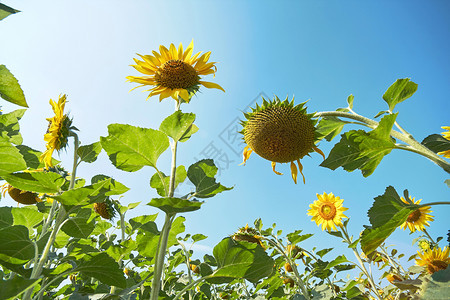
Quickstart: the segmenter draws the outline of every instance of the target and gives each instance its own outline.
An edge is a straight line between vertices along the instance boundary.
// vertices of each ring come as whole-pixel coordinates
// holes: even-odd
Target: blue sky
[[[354,111],[370,118],[387,107],[381,97],[386,89],[398,78],[409,77],[420,86],[414,96],[397,106],[398,115],[397,121],[420,141],[429,134],[442,132],[441,126],[449,126],[450,96],[450,21],[448,17],[450,2],[446,1],[116,1],[51,1],[10,0],[1,2],[22,11],[0,22],[1,44],[0,59],[18,79],[24,90],[30,107],[21,123],[24,143],[36,149],[44,150],[43,136],[47,128],[46,118],[53,114],[47,100],[57,98],[60,93],[69,94],[67,108],[73,118],[83,144],[90,144],[107,135],[107,124],[124,123],[144,127],[158,128],[161,121],[173,111],[174,103],[169,98],[160,103],[156,97],[145,101],[146,95],[141,90],[129,91],[135,85],[125,82],[125,76],[139,74],[130,66],[135,53],[146,54],[162,45],[183,43],[186,47],[194,38],[194,51],[212,51],[211,61],[218,61],[216,77],[209,76],[204,80],[218,82],[226,91],[202,89],[189,105],[182,105],[183,112],[196,112],[199,131],[189,142],[180,145],[178,162],[187,167],[213,146],[218,150],[222,165],[219,179],[224,185],[235,186],[233,190],[207,200],[200,211],[186,214],[186,232],[203,233],[209,237],[202,245],[211,247],[238,228],[261,217],[266,227],[274,223],[286,233],[299,229],[316,234],[304,243],[305,248],[338,246],[335,256],[344,250],[348,257],[352,257],[335,238],[321,232],[306,214],[309,204],[316,199],[316,193],[331,192],[342,198],[351,218],[349,229],[355,236],[369,223],[366,214],[376,196],[383,194],[386,187],[392,184],[400,194],[405,189],[423,202],[448,201],[450,189],[442,182],[450,176],[428,160],[415,154],[395,150],[385,158],[372,176],[364,179],[359,171],[348,173],[340,169],[333,171],[318,166],[322,160],[320,155],[314,154],[302,160],[307,183],[294,185],[290,177],[288,165],[279,165],[278,170],[285,176],[277,176],[271,171],[270,163],[253,154],[245,166],[238,166],[242,159],[239,152],[243,147],[227,135],[248,105],[261,94],[295,97],[297,103],[308,100],[308,112],[333,110],[346,106],[347,95],[355,95]],[[80,166],[78,175],[87,179],[99,173],[110,175],[132,189],[122,199],[123,203],[143,201],[132,215],[157,213],[156,209],[145,205],[157,194],[149,188],[149,179],[155,172],[149,167],[133,174],[116,170],[103,152],[95,164]],[[429,231],[433,237],[444,236],[449,228],[448,207],[433,207],[435,219]],[[409,235],[407,231],[397,230],[388,241],[409,256],[417,249],[410,243],[418,234]],[[72,147],[60,156],[67,169],[71,167]],[[168,173],[169,153],[160,158],[158,165]],[[321,142],[319,146],[327,155],[334,143]],[[17,108],[2,101],[3,111],[10,111]],[[14,205],[12,201],[2,199],[2,205]]]

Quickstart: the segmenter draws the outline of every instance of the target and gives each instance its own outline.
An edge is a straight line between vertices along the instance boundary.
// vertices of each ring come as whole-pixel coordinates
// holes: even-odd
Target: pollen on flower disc
[[[268,160],[279,163],[285,163],[294,161],[303,157],[313,150],[315,135],[315,129],[309,117],[305,114],[291,107],[285,106],[272,106],[256,113],[249,119],[245,126],[244,139],[248,146],[255,152],[262,157]]]

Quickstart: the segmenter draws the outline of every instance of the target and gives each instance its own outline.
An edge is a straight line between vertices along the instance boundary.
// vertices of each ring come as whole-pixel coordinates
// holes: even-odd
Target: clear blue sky
[[[204,79],[219,83],[227,92],[204,89],[182,110],[195,112],[200,130],[190,141],[179,147],[179,163],[189,166],[211,143],[232,162],[227,166],[223,161],[219,179],[224,185],[235,186],[234,190],[207,200],[200,211],[187,214],[186,228],[189,233],[202,233],[210,237],[202,245],[211,247],[238,228],[260,217],[267,226],[275,222],[286,233],[299,229],[316,235],[304,243],[305,247],[341,247],[337,239],[321,232],[306,214],[309,204],[316,199],[316,193],[331,192],[344,199],[344,206],[349,208],[350,232],[358,236],[363,224],[369,224],[366,214],[375,196],[382,194],[387,186],[393,185],[399,193],[408,188],[411,195],[426,202],[449,200],[450,190],[443,182],[450,176],[426,159],[415,154],[395,151],[385,158],[372,176],[364,179],[359,171],[348,173],[341,169],[334,171],[320,167],[321,156],[314,154],[302,160],[307,184],[293,185],[288,165],[277,166],[284,176],[277,176],[271,171],[270,163],[253,154],[246,166],[240,166],[242,145],[230,144],[229,136],[221,133],[242,116],[241,111],[260,94],[295,97],[297,103],[308,100],[309,112],[331,110],[346,106],[347,95],[355,95],[355,111],[370,118],[387,107],[380,96],[398,78],[409,77],[420,86],[415,95],[397,106],[399,123],[420,141],[428,135],[442,132],[441,126],[450,125],[450,43],[450,1],[149,1],[51,1],[9,0],[2,3],[23,11],[0,22],[0,63],[5,64],[20,81],[30,107],[21,123],[24,143],[37,149],[44,150],[43,136],[47,128],[45,118],[53,115],[48,100],[62,93],[68,94],[68,108],[83,144],[94,143],[107,134],[107,125],[111,123],[128,123],[136,126],[158,128],[161,121],[173,111],[174,103],[169,98],[158,104],[157,96],[145,102],[146,94],[139,91],[127,92],[136,85],[125,82],[126,75],[139,75],[130,65],[136,53],[146,54],[162,45],[195,42],[194,51],[212,51],[211,61],[217,61],[218,70],[214,79],[210,76]],[[124,204],[140,201],[144,204],[157,195],[149,187],[149,179],[155,171],[149,167],[135,173],[127,173],[114,169],[103,151],[97,163],[80,166],[78,175],[88,179],[98,173],[109,174],[132,189],[122,199]],[[429,231],[434,237],[445,235],[449,229],[448,208],[442,206],[433,208],[435,219]],[[417,234],[410,236],[407,231],[398,230],[388,241],[409,256],[416,251],[410,242]],[[142,204],[133,214],[156,214],[156,209]],[[60,156],[68,170],[73,147]],[[168,173],[169,155],[160,157],[159,166]],[[327,155],[333,144],[322,142],[319,146]],[[3,110],[8,111],[18,108],[2,102]],[[0,205],[14,205],[7,200]]]

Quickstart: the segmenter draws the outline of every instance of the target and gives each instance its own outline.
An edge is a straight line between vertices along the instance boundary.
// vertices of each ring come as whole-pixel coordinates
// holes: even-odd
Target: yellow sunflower
[[[419,259],[416,259],[416,264],[420,266],[426,267],[427,271],[431,274],[440,270],[445,270],[450,263],[450,258],[449,256],[450,248],[445,246],[443,250],[439,247],[435,247],[437,248],[427,250],[422,253],[418,251]]]
[[[423,231],[425,228],[425,226],[429,226],[429,221],[433,221],[435,219],[428,213],[431,213],[430,206],[426,206],[418,209],[413,212],[409,215],[407,219],[400,227],[404,230],[408,227],[409,228],[411,232],[415,232],[416,230]],[[422,198],[416,201],[414,199],[416,198],[410,198],[410,199],[413,203],[417,205],[421,203]],[[402,196],[401,199],[404,203],[408,203]]]
[[[326,229],[330,232],[332,228],[335,232],[337,230],[336,226],[343,226],[342,221],[343,218],[349,218],[342,213],[349,209],[342,206],[344,200],[336,197],[331,193],[327,194],[325,193],[322,195],[317,194],[318,200],[316,200],[308,206],[312,209],[310,209],[307,214],[312,216],[312,221],[315,221],[317,225],[322,227],[322,231]]]
[[[71,127],[72,121],[64,111],[67,95],[63,95],[59,97],[58,103],[57,103],[51,99],[49,102],[51,105],[55,115],[51,118],[47,118],[49,125],[46,133],[44,136],[44,140],[47,144],[46,145],[46,150],[40,157],[40,161],[43,161],[45,163],[45,167],[48,168],[53,166],[52,159],[52,155],[55,149],[58,151],[65,148],[67,144],[68,138],[70,134],[72,129],[76,129],[75,127]]]
[[[448,140],[450,140],[450,126],[443,126],[442,129],[447,130],[447,131],[441,133],[444,138]],[[450,158],[450,150],[445,150],[447,151],[442,151],[437,153],[438,155],[442,155],[447,158]]]
[[[325,158],[323,152],[314,145],[317,140],[316,127],[317,120],[313,118],[313,114],[307,114],[306,109],[303,103],[294,106],[294,99],[290,103],[287,97],[283,102],[276,96],[273,101],[267,102],[263,97],[263,102],[262,106],[258,106],[249,113],[244,113],[246,120],[241,122],[243,129],[241,132],[244,136],[244,140],[246,144],[243,153],[243,165],[249,159],[250,155],[253,151],[267,160],[271,161],[273,171],[278,175],[283,175],[275,170],[276,163],[290,163],[292,178],[296,184],[299,169],[305,184],[305,178],[302,171],[303,169],[300,159],[314,151],[320,154]],[[298,170],[295,163],[296,161],[298,165]]]
[[[141,84],[133,89],[143,86],[153,86],[153,88],[149,89],[150,93],[147,99],[155,95],[159,95],[159,101],[172,96],[178,102],[180,98],[186,102],[189,102],[191,97],[197,92],[201,84],[207,88],[215,88],[226,92],[220,85],[210,82],[202,81],[200,75],[204,75],[215,74],[217,69],[214,62],[208,62],[211,53],[210,51],[201,55],[201,51],[193,56],[193,40],[184,52],[181,42],[177,50],[174,44],[170,45],[169,49],[161,45],[159,48],[160,53],[152,51],[153,55],[142,55],[138,54],[143,60],[134,59],[137,65],[132,65],[136,70],[146,75],[143,76],[128,76],[126,77],[129,82],[135,82]]]

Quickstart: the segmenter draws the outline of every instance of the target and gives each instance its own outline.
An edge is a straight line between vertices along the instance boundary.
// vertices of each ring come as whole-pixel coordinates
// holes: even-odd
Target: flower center
[[[323,219],[328,220],[332,220],[336,215],[336,207],[331,203],[327,202],[320,205],[319,214]]]
[[[270,161],[281,163],[291,162],[301,158],[313,150],[314,142],[315,129],[309,117],[303,113],[290,107],[277,106],[279,107],[271,107],[257,113],[248,121],[245,127],[244,138],[247,144],[255,152],[262,157]]]
[[[440,270],[444,270],[448,267],[448,263],[444,262],[446,261],[438,260],[433,260],[428,264],[427,269],[429,273],[434,273]]]
[[[155,75],[155,79],[159,86],[160,85],[172,89],[180,89],[178,88],[186,89],[199,84],[199,78],[197,71],[191,65],[184,62],[180,60],[169,60],[160,68],[158,70]]]
[[[408,222],[413,223],[418,221],[421,215],[421,213],[419,209],[417,209],[417,210],[413,212],[408,216],[407,221]]]

